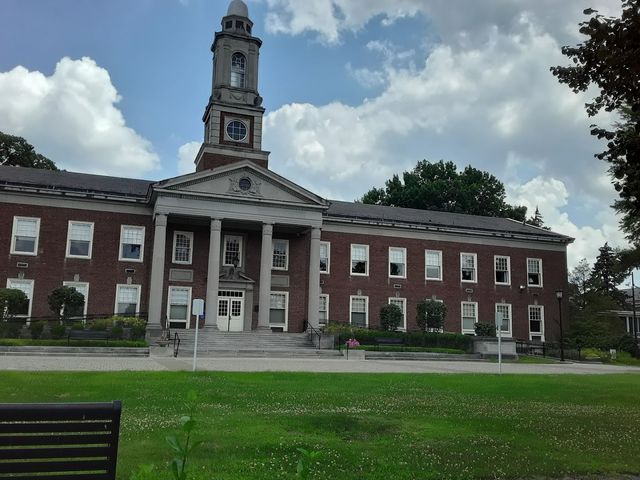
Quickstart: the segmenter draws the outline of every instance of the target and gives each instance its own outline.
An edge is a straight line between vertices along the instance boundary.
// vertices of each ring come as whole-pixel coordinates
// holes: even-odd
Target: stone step
[[[300,349],[231,349],[209,350],[202,350],[198,349],[198,357],[205,358],[219,357],[268,358],[311,358],[334,359],[344,359],[343,355],[339,352],[334,350]],[[193,350],[184,350],[180,348],[178,358],[193,357]]]
[[[120,357],[149,357],[149,347],[126,348],[124,347],[80,347],[48,346],[0,346],[0,355],[23,356],[75,356]]]
[[[466,361],[483,361],[481,355],[477,354],[452,354],[423,352],[393,352],[371,351],[365,351],[365,359],[368,360],[427,360]]]

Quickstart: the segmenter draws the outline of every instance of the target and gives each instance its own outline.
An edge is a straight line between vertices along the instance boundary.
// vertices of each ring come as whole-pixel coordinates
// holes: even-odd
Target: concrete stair
[[[0,346],[0,356],[6,355],[17,356],[65,356],[82,357],[86,356],[99,357],[149,357],[149,347],[137,348],[109,347],[79,347],[75,346],[71,347],[57,346]]]
[[[198,332],[198,356],[205,357],[260,357],[283,358],[343,358],[340,352],[333,350],[320,350],[315,347],[306,333],[292,333],[272,332],[268,330],[258,330],[250,332],[222,332],[210,327],[205,327]],[[195,330],[172,330],[172,336],[177,332],[180,339],[179,358],[193,355],[195,340]]]
[[[479,354],[451,354],[424,352],[388,352],[367,350],[365,354],[365,360],[416,360],[423,361],[427,360],[436,361],[482,361],[483,357]]]

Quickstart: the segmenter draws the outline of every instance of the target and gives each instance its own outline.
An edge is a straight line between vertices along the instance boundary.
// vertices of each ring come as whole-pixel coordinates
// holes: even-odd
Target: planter
[[[497,337],[475,337],[473,340],[473,348],[474,353],[480,354],[483,356],[493,357],[498,355],[498,341]],[[501,344],[502,356],[506,358],[517,358],[516,343],[513,338],[508,337],[501,339]]]

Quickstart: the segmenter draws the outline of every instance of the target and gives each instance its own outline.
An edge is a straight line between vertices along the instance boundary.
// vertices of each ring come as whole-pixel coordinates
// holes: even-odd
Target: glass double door
[[[218,329],[222,331],[239,332],[243,331],[244,319],[244,292],[240,291],[219,291],[218,298],[218,308],[217,323]]]

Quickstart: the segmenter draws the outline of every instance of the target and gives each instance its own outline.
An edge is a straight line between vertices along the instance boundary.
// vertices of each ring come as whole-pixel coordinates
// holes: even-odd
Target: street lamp
[[[560,347],[561,361],[565,361],[564,354],[564,340],[563,333],[562,310],[562,305],[563,291],[558,289],[555,293],[558,300],[559,315],[560,337]]]

